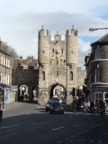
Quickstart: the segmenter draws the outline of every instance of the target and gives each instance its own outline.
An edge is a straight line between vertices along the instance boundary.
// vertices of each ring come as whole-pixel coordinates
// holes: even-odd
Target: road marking
[[[60,141],[56,143],[58,143],[58,144],[63,142],[64,141]]]
[[[64,126],[63,126],[61,127],[60,127],[52,129],[52,131],[56,131],[64,128]]]
[[[0,139],[4,138],[15,135],[21,133],[25,132],[26,134],[27,131],[31,131],[35,129],[41,128],[43,126],[39,126],[39,127],[32,128],[27,130],[23,130],[23,131],[13,133],[6,135],[0,137]]]
[[[20,132],[15,132],[17,133],[8,134],[10,135],[1,136],[0,139],[8,137],[19,133]]]
[[[69,140],[71,138],[65,138],[65,140]]]
[[[102,140],[100,140],[99,139],[98,144],[101,144],[102,142]]]
[[[75,135],[71,136],[72,138],[77,136]]]
[[[15,124],[17,125],[12,125],[8,126],[0,127],[0,129],[4,129],[14,127],[21,125],[22,124]]]

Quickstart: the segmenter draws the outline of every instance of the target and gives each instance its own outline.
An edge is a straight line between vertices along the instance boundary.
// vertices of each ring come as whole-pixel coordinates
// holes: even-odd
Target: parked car
[[[64,114],[64,108],[61,103],[57,102],[55,103],[54,103],[50,106],[50,110],[49,111],[51,114],[56,113]]]

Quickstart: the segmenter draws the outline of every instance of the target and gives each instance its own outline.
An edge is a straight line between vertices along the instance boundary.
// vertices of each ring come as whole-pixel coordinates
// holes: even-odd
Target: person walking
[[[0,106],[0,121],[1,123],[2,119],[3,112],[1,108],[1,103]]]
[[[95,115],[95,111],[96,111],[95,107],[94,102],[91,102],[90,105],[90,113],[91,115]]]
[[[105,116],[105,104],[102,100],[100,103],[100,113],[102,117]]]

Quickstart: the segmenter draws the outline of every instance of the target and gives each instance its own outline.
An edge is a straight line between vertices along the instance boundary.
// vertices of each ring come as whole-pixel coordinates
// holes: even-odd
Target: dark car
[[[60,101],[56,98],[52,98],[47,102],[46,107],[46,112],[50,110],[51,105],[54,103],[58,103]]]
[[[63,104],[58,103],[60,102],[55,102],[57,103],[53,103],[50,107],[50,110],[49,110],[51,114],[56,113],[64,114],[64,109],[62,105]]]
[[[53,102],[52,100],[49,100],[46,105],[46,112],[50,110],[50,106],[54,103]]]

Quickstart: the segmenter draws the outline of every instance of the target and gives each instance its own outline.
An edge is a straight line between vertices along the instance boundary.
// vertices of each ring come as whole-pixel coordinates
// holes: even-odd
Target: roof
[[[107,45],[108,43],[108,34],[105,35],[98,40],[90,44],[92,45],[90,46],[100,44]]]

